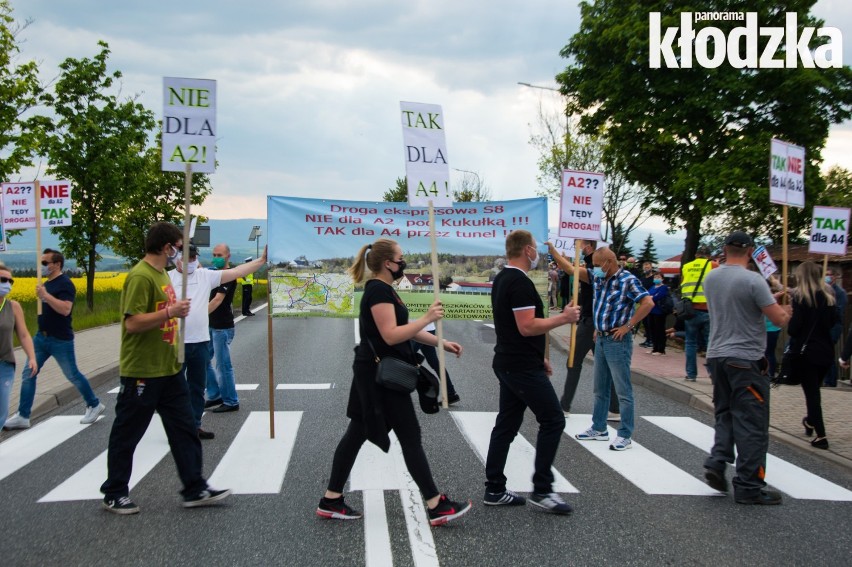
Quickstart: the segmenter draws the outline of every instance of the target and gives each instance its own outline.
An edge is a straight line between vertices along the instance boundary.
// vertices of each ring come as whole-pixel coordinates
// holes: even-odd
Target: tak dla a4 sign
[[[753,12],[681,12],[680,17],[680,27],[667,27],[663,32],[660,12],[650,12],[649,17],[649,68],[661,68],[663,61],[666,68],[692,68],[694,58],[699,67],[716,69],[726,61],[734,68],[766,69],[773,68],[843,68],[841,31],[834,27],[803,27],[800,34],[798,27],[798,15],[794,12],[785,12],[785,27],[758,26],[758,14]],[[709,21],[732,21],[745,21],[745,26],[734,27],[728,34],[718,27],[707,25],[696,31],[691,24]],[[810,44],[814,36],[828,38],[822,45],[818,45],[811,55]],[[766,44],[758,57],[758,41]],[[674,52],[676,43],[680,53]]]

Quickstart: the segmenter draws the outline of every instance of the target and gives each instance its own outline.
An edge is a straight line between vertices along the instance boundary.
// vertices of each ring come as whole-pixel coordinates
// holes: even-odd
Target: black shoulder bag
[[[377,384],[388,389],[404,393],[411,393],[416,388],[418,379],[420,375],[420,366],[411,364],[402,360],[389,356],[383,358],[379,358],[369,338],[363,335],[374,355],[374,358],[377,363],[377,369],[375,379]]]
[[[690,297],[682,297],[674,302],[673,311],[676,315],[677,319],[682,322],[689,320],[695,317],[697,313],[693,306],[693,300],[702,281],[707,267],[710,263],[709,259],[705,264]]]

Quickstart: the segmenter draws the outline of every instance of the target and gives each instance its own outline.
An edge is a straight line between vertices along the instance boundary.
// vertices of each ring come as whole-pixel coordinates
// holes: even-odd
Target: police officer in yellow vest
[[[691,319],[685,321],[686,380],[694,382],[697,378],[697,350],[699,335],[703,338],[702,344],[706,346],[709,340],[710,322],[703,285],[704,280],[709,272],[715,267],[715,263],[708,260],[709,250],[700,247],[696,253],[696,259],[683,265],[681,271],[682,278],[680,291],[683,298],[691,298],[696,315]]]
[[[252,293],[254,281],[254,274],[250,273],[244,277],[237,280],[242,287],[242,316],[253,316],[256,314],[251,311],[252,297]],[[252,257],[248,257],[243,261],[247,263],[252,261]]]

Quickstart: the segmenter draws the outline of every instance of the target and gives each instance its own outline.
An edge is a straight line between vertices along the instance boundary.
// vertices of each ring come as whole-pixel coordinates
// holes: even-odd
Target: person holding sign
[[[400,247],[394,240],[381,239],[362,247],[349,271],[356,284],[363,281],[366,267],[373,275],[365,284],[360,306],[361,344],[357,347],[353,367],[353,379],[346,414],[351,420],[335,451],[327,489],[315,512],[322,518],[346,520],[359,519],[363,516],[344,502],[343,490],[364,441],[370,441],[387,453],[390,447],[389,431],[394,431],[401,447],[406,466],[427,504],[430,525],[439,526],[462,516],[472,508],[472,502],[454,502],[436,488],[422,444],[420,428],[410,394],[382,387],[376,381],[378,360],[387,356],[413,362],[412,340],[443,349],[458,356],[462,354],[462,345],[444,340],[439,346],[437,337],[424,329],[444,316],[444,307],[437,299],[422,318],[409,322],[407,308],[393,287],[393,282],[403,277],[406,264]]]
[[[570,514],[572,507],[552,490],[553,477],[552,466],[565,424],[565,419],[550,378],[553,370],[545,352],[545,336],[550,330],[579,320],[580,309],[571,305],[557,316],[545,318],[542,300],[527,273],[537,266],[539,256],[536,243],[531,233],[525,230],[513,230],[506,238],[507,265],[494,279],[491,297],[495,332],[497,338],[492,366],[499,383],[499,410],[491,436],[485,467],[486,481],[485,504],[495,506],[516,506],[525,504],[525,498],[507,489],[504,470],[510,447],[522,424],[525,410],[531,409],[539,423],[533,480],[534,490],[529,499],[531,504],[556,514]]]
[[[76,288],[68,276],[63,273],[64,257],[60,252],[49,248],[44,250],[41,257],[42,275],[48,280],[35,291],[42,302],[42,312],[38,317],[38,331],[34,339],[37,368],[41,368],[51,356],[56,360],[66,379],[74,385],[86,403],[86,412],[79,423],[85,424],[94,423],[106,408],[94,393],[87,378],[80,372],[77,366],[74,347],[74,334],[72,324],[72,314],[74,302],[76,298]],[[26,367],[23,372],[18,413],[7,421],[5,428],[10,429],[25,429],[30,427],[30,415],[36,391],[36,376]]]
[[[112,513],[123,515],[139,513],[139,508],[128,495],[134,454],[156,411],[160,416],[182,484],[183,507],[188,508],[210,505],[228,496],[231,490],[216,490],[210,487],[202,475],[202,449],[190,403],[187,383],[183,376],[177,354],[178,335],[178,318],[188,317],[190,310],[190,300],[178,300],[165,269],[168,263],[175,263],[181,251],[183,234],[177,226],[166,222],[157,222],[150,227],[145,240],[145,255],[128,273],[121,295],[121,341],[119,366],[120,386],[115,409],[116,416],[110,433],[107,457],[107,480],[102,484],[103,508]]]
[[[610,450],[621,451],[632,448],[632,436],[634,428],[634,407],[630,368],[633,348],[632,334],[637,325],[645,318],[654,306],[654,301],[634,275],[618,265],[614,252],[606,247],[595,251],[593,258],[594,267],[591,272],[584,268],[578,268],[581,281],[592,282],[594,287],[594,302],[593,306],[596,335],[594,387],[595,398],[592,425],[588,430],[575,436],[580,441],[609,441],[606,424],[611,388],[613,383],[619,399],[621,421],[616,438],[610,446]]]

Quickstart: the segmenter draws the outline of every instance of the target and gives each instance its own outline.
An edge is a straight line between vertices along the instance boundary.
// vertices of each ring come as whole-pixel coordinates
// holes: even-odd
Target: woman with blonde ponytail
[[[439,346],[437,337],[423,329],[444,316],[444,309],[439,299],[434,302],[423,317],[409,322],[407,307],[391,284],[403,277],[406,266],[400,246],[394,240],[380,239],[361,248],[348,272],[356,283],[363,281],[369,269],[370,277],[365,284],[359,312],[361,343],[357,348],[353,365],[353,378],[347,409],[350,424],[335,451],[329,483],[316,511],[319,517],[345,520],[358,519],[363,516],[344,502],[343,489],[363,443],[368,440],[386,452],[390,449],[389,431],[393,430],[398,438],[407,468],[427,504],[431,526],[441,525],[461,516],[471,509],[471,502],[453,502],[436,488],[422,444],[419,425],[410,393],[403,393],[381,387],[375,381],[377,358],[391,357],[414,363],[414,355],[411,340],[435,347]],[[458,343],[444,340],[441,345],[445,351],[461,356],[462,348]]]

